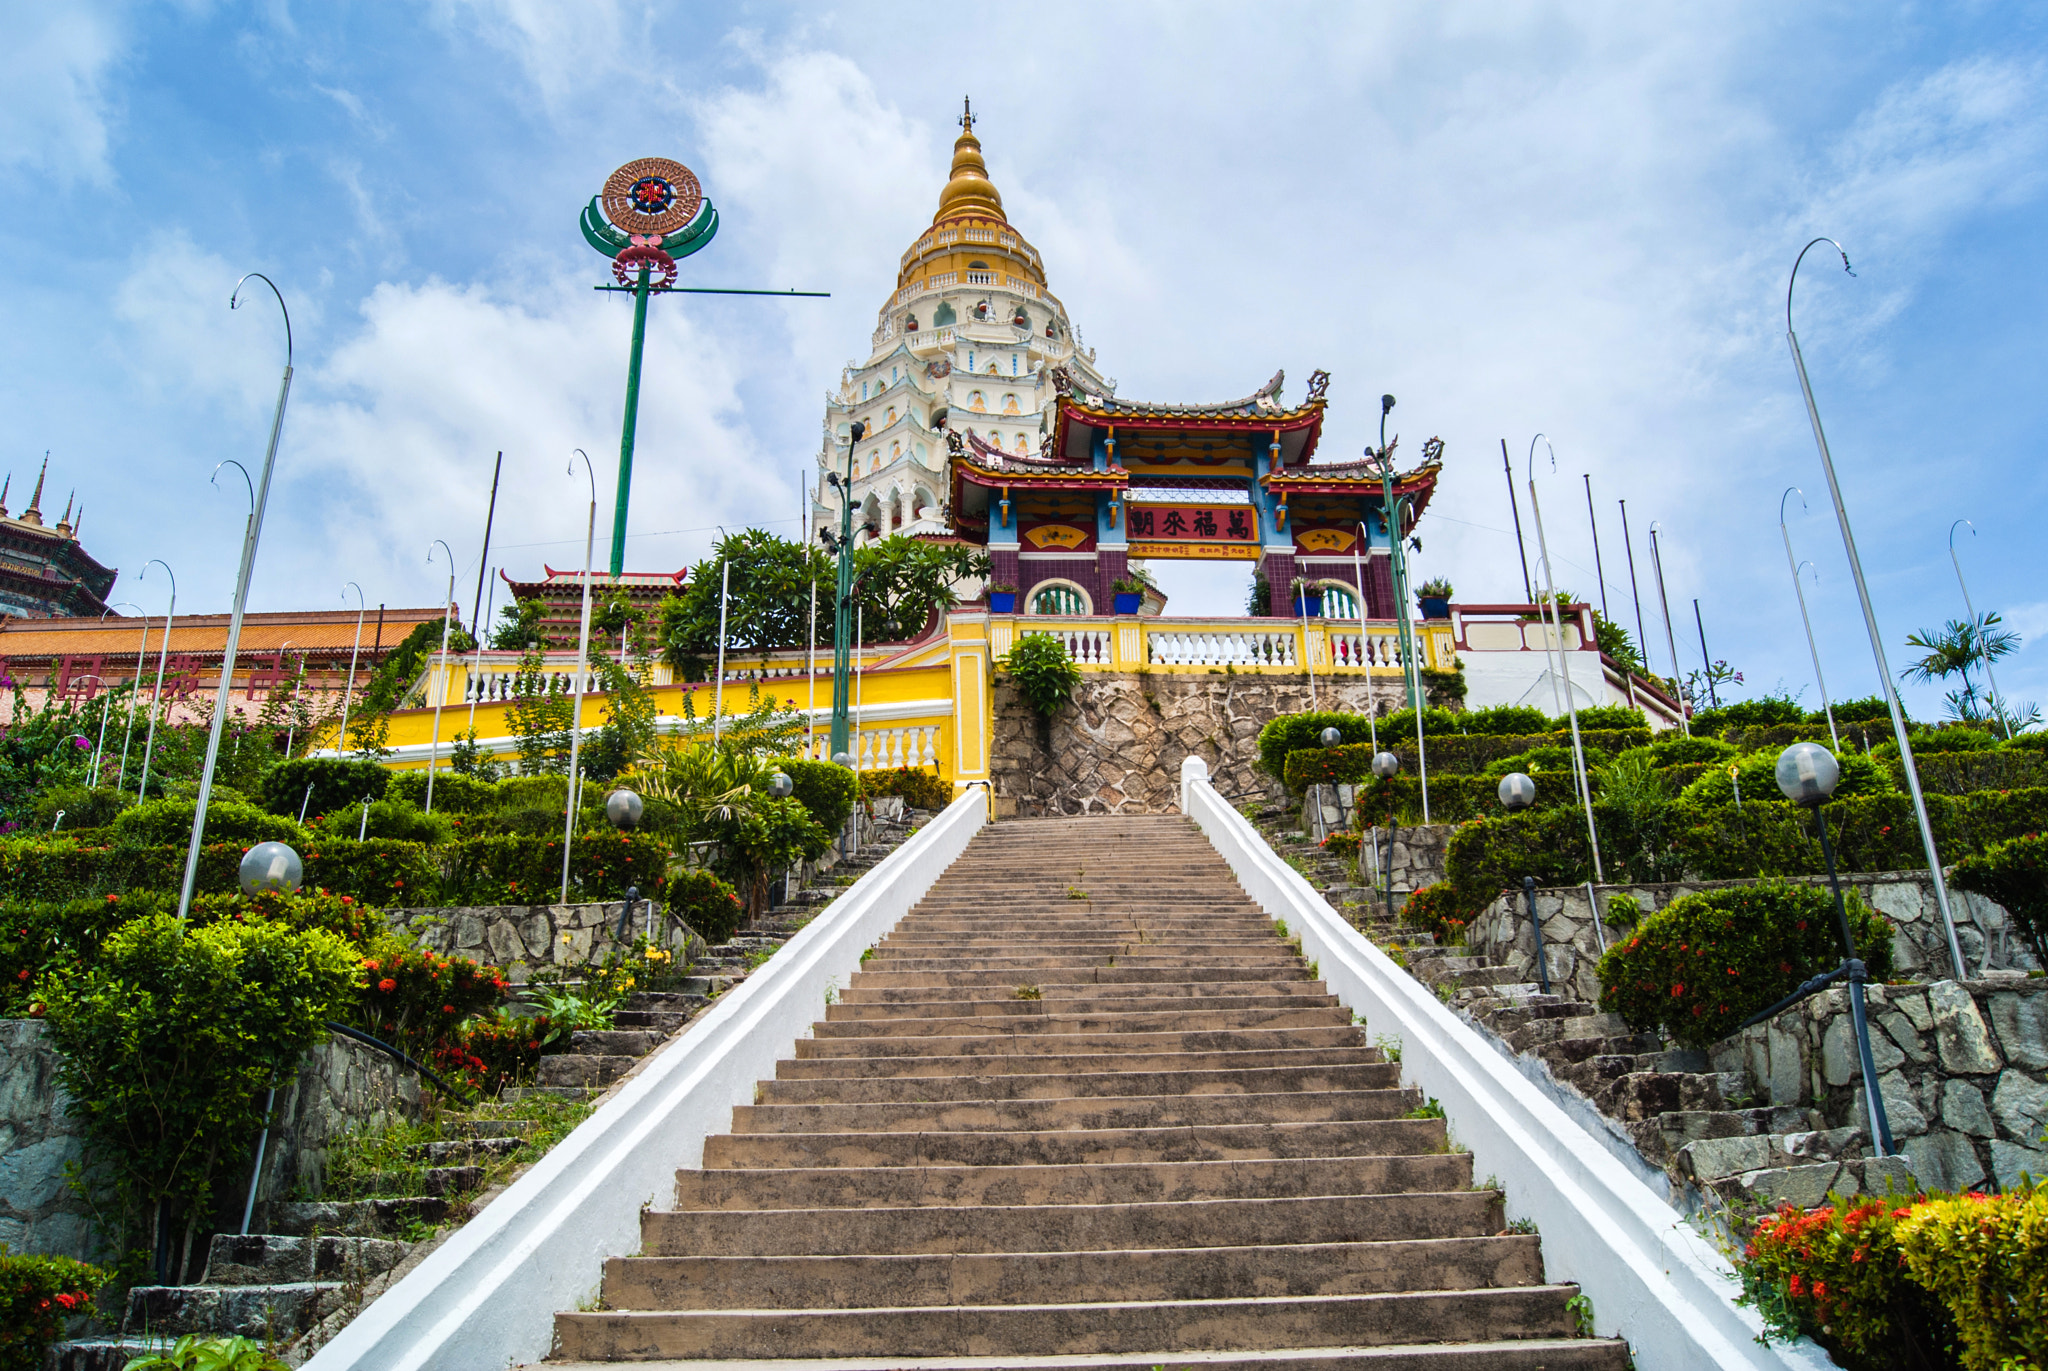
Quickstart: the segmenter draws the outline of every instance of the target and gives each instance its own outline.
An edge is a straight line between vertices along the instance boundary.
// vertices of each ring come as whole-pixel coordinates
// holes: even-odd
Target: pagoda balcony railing
[[[954,341],[955,331],[953,325],[940,328],[924,330],[907,336],[905,341],[907,346],[914,350],[927,347],[943,346]]]
[[[998,274],[991,271],[980,271],[968,270],[964,274],[966,284],[973,285],[995,285],[998,281]]]
[[[1056,638],[1081,670],[1212,669],[1301,671],[1304,665],[1318,673],[1402,676],[1405,672],[1397,623],[1368,621],[1362,632],[1356,621],[1294,618],[1190,619],[1142,616],[1017,615],[991,617],[992,651],[1001,656],[1019,638],[1039,633]],[[1456,651],[1444,624],[1430,622],[1414,625],[1419,657],[1424,667],[1448,666]]]

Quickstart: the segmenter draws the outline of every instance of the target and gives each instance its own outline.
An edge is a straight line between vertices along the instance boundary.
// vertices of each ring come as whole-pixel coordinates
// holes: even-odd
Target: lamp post
[[[344,590],[352,588],[357,591],[359,602],[359,611],[348,676],[345,685],[344,703],[340,729],[337,739],[337,754],[345,752],[347,744],[347,727],[352,697],[353,682],[356,674],[361,632],[367,603],[359,584],[352,581],[345,584]]]
[[[93,673],[70,678],[75,681],[93,680],[102,699],[102,719],[89,769],[88,788],[98,788],[100,765],[103,753],[109,700],[105,692],[106,684],[105,679]]]
[[[1844,959],[1837,969],[1812,978],[1773,1005],[1744,1021],[1737,1031],[1765,1021],[1836,982],[1847,980],[1872,1144],[1879,1156],[1893,1156],[1894,1148],[1870,1044],[1864,988],[1868,982],[1867,969],[1859,957],[1845,907],[1844,899],[1823,809],[1841,779],[1839,765],[1832,753],[1815,743],[1796,743],[1782,751],[1775,768],[1775,781],[1788,800],[1813,811],[1826,864]]]
[[[848,753],[850,739],[849,678],[851,644],[853,467],[855,448],[865,435],[865,423],[854,420],[849,429],[845,474],[828,472],[826,480],[838,492],[842,503],[840,530],[836,537],[828,530],[820,530],[820,538],[837,559],[837,586],[835,600],[833,712],[828,745],[835,761]]]
[[[1980,646],[1983,641],[1983,625],[1976,616],[1955,548],[1954,533],[1957,526],[1968,525],[1974,539],[1976,531],[1971,520],[1964,518],[1953,522],[1949,531],[1949,550],[1971,623],[1976,627]],[[2012,736],[2011,724],[2000,703],[1990,653],[1985,653],[1985,669],[1991,690],[1991,703],[1994,716],[2000,723],[2008,740]]]
[[[1675,644],[1675,636],[1669,611],[1668,600],[1661,564],[1660,539],[1660,521],[1653,521],[1649,528],[1653,568],[1658,588],[1659,601],[1673,667],[1673,685],[1676,696],[1682,731],[1686,736],[1690,736],[1689,711]]]
[[[162,566],[171,582],[171,588],[153,695],[142,770],[138,788],[137,802],[142,803],[147,797],[146,792],[167,657],[169,638],[175,610],[176,588],[175,576],[168,564],[160,559],[152,559],[138,574],[138,580],[145,579],[149,566]]]
[[[593,468],[586,452],[579,448],[571,451],[584,459],[591,494],[589,508],[576,670],[572,686],[573,706],[568,784],[563,845],[563,856],[559,903],[567,904],[571,855],[577,812],[577,784],[580,761],[581,709],[591,617],[591,590],[595,516],[597,508]],[[573,456],[566,469],[573,476]]]
[[[1557,603],[1554,579],[1533,471],[1534,446],[1537,438],[1541,438],[1550,453],[1553,471],[1555,467],[1554,449],[1545,435],[1539,434],[1532,438],[1527,471],[1533,518],[1539,538],[1539,554],[1544,568],[1546,592],[1545,599],[1556,634],[1556,648],[1571,734],[1576,783],[1582,802],[1588,829],[1596,881],[1604,884],[1604,874],[1590,794],[1590,780],[1584,756],[1570,675],[1568,654],[1562,636],[1561,608]]]
[[[1380,782],[1388,800],[1388,824],[1387,849],[1384,860],[1378,857],[1378,825],[1374,826],[1374,840],[1377,862],[1383,875],[1387,916],[1390,921],[1394,916],[1392,881],[1393,875],[1391,863],[1392,847],[1392,799],[1390,782],[1400,769],[1399,756],[1389,751],[1375,752],[1371,762],[1371,771]]]
[[[1625,554],[1630,577],[1632,597],[1638,629],[1636,643],[1646,677],[1649,670],[1647,642],[1637,577],[1633,562],[1632,541],[1628,525],[1625,500],[1620,500],[1619,504],[1624,540]],[[1629,678],[1634,679],[1632,671]]]
[[[114,609],[124,607],[134,610],[142,620],[142,633],[131,690],[127,721],[124,729],[122,758],[117,774],[117,794],[125,784],[125,768],[132,735],[135,707],[139,693],[139,685],[146,651],[148,631],[148,620],[141,608],[131,602],[120,602],[104,609],[99,617],[101,621]]]
[[[1354,546],[1354,577],[1358,594],[1358,613],[1360,637],[1358,664],[1364,673],[1370,739],[1374,752],[1378,751],[1376,728],[1376,704],[1370,655],[1367,644],[1367,620],[1366,593],[1363,577],[1362,549],[1366,546],[1369,535],[1366,524],[1362,522],[1358,525],[1359,537]]]
[[[720,571],[719,629],[714,700],[713,741],[715,748],[722,737],[722,711],[725,670],[730,559],[725,548],[726,538],[722,538],[720,546]]]
[[[1533,876],[1524,876],[1522,889],[1534,941],[1540,989],[1543,994],[1551,993],[1547,970],[1547,955],[1540,913],[1535,895],[1536,881]],[[1522,813],[1532,805],[1536,797],[1536,787],[1531,776],[1517,772],[1504,776],[1496,790],[1500,803],[1512,814]]]
[[[1878,673],[1883,687],[1900,754],[1946,936],[1956,979],[1965,979],[1968,974],[1956,931],[1948,892],[1923,795],[1903,713],[1889,666],[1843,499],[1795,331],[1792,326],[1792,296],[1798,268],[1810,248],[1824,241],[1835,247],[1847,272],[1852,275],[1845,250],[1832,239],[1821,237],[1810,241],[1798,256],[1788,280],[1786,312],[1787,337],[1837,517]]]
[[[1393,446],[1388,444],[1385,434],[1386,419],[1397,400],[1390,394],[1381,395],[1380,445],[1369,453],[1379,467],[1382,483],[1383,515],[1389,539],[1390,573],[1393,588],[1394,612],[1402,659],[1408,706],[1415,714],[1419,772],[1424,824],[1430,821],[1427,784],[1423,691],[1416,645],[1408,608],[1409,604],[1402,530],[1403,514],[1409,503],[1407,496],[1396,498],[1394,488]]]
[[[444,541],[438,539],[430,543],[427,561],[431,564],[434,546],[440,546],[447,555],[449,568],[448,587],[444,604],[444,619],[441,640],[441,688],[436,698],[430,741],[430,751],[424,809],[426,813],[431,814],[441,717],[448,686],[447,660],[453,602],[455,570],[452,551]]]
[[[1840,745],[1830,700],[1821,667],[1800,580],[1799,569],[1802,563],[1795,561],[1785,514],[1785,498],[1792,494],[1799,494],[1805,507],[1803,491],[1793,485],[1781,494],[1780,513],[1781,532],[1800,614],[1816,676],[1817,683],[1830,729],[1831,742],[1835,751],[1839,751]]]

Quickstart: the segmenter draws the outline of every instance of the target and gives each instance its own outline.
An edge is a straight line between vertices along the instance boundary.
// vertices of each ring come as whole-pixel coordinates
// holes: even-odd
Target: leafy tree
[[[658,705],[647,685],[647,671],[644,663],[630,668],[606,656],[592,663],[601,680],[603,693],[598,697],[606,717],[598,735],[581,750],[580,764],[591,781],[608,782],[631,768],[646,753],[654,741]]]
[[[1081,682],[1081,674],[1059,639],[1049,634],[1033,633],[1019,638],[1010,652],[997,663],[1017,684],[1027,700],[1042,718],[1048,720],[1069,701],[1073,688]]]
[[[518,736],[522,775],[566,772],[574,717],[574,701],[563,678],[547,671],[543,649],[535,648],[522,657],[512,688],[512,695],[507,705],[507,721]]]
[[[442,621],[435,620],[420,623],[387,655],[357,699],[350,718],[349,740],[357,757],[375,761],[388,754],[389,715],[404,704],[407,695],[441,647]],[[476,641],[458,624],[450,623],[448,650],[451,656],[474,650]]]
[[[1907,644],[1925,653],[1900,672],[1903,679],[1924,684],[1959,676],[1961,688],[1944,693],[1950,717],[1963,722],[2003,721],[2005,717],[2004,703],[1985,693],[1981,698],[1971,669],[1982,666],[1987,672],[1991,664],[2015,651],[2021,643],[2020,634],[1997,626],[2003,622],[1997,612],[1987,612],[1974,620],[1949,620],[1940,630],[1925,630],[1908,635]]]
[[[538,599],[527,599],[503,606],[500,610],[500,622],[490,636],[490,648],[501,651],[524,651],[533,643],[540,642],[544,644],[545,634],[541,625],[546,612],[546,605]]]

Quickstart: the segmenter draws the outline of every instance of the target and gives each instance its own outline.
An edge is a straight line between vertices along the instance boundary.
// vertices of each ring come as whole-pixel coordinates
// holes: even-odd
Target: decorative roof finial
[[[40,470],[30,505],[22,514],[20,521],[41,527],[42,521],[39,505],[50,454],[46,451],[45,459]]]
[[[7,517],[6,499],[8,490],[11,486],[11,470],[2,481],[0,479],[0,518]]]
[[[67,497],[67,503],[63,514],[57,522],[56,527],[59,532],[68,534],[72,528],[71,518],[73,505],[75,498],[75,489]]]
[[[1000,195],[989,179],[979,140],[974,132],[970,99],[963,98],[962,132],[956,142],[949,179],[942,189],[939,206],[933,222],[962,215],[979,214],[1006,223]]]
[[[963,96],[963,115],[958,122],[965,132],[971,133],[973,126],[973,118],[971,110],[971,97]]]

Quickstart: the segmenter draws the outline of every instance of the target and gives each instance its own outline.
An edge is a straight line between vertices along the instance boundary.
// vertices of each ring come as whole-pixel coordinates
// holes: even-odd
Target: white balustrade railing
[[[510,701],[519,695],[520,672],[488,670],[468,673],[461,703],[496,703]],[[572,693],[574,689],[575,671],[545,671],[539,675],[537,693]],[[585,673],[584,694],[604,693],[603,677],[593,670]]]
[[[1112,630],[1106,627],[1062,626],[1044,627],[1033,625],[1020,629],[1019,636],[1043,635],[1051,637],[1062,644],[1070,659],[1078,665],[1103,667],[1116,665]]]
[[[854,759],[854,769],[860,771],[936,767],[939,759],[940,726],[936,724],[907,724],[907,725],[862,727],[854,731],[850,752]],[[830,760],[829,735],[819,733],[810,747],[814,760]]]
[[[1378,667],[1390,668],[1403,666],[1398,634],[1392,631],[1380,632],[1370,631],[1361,636],[1357,631],[1328,630],[1332,666],[1358,668]]]
[[[997,274],[991,271],[982,271],[968,270],[964,274],[966,284],[973,285],[993,285],[997,283]]]
[[[1147,633],[1148,661],[1159,665],[1188,666],[1292,666],[1298,663],[1298,630],[1291,628],[1277,630],[1203,631],[1151,631]]]
[[[998,235],[994,230],[971,227],[961,230],[963,241],[995,244],[998,240]]]
[[[913,349],[919,349],[947,344],[953,341],[955,332],[952,325],[939,328],[921,331],[907,336],[906,345]]]

